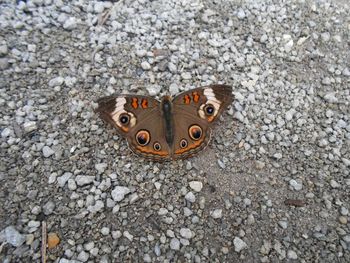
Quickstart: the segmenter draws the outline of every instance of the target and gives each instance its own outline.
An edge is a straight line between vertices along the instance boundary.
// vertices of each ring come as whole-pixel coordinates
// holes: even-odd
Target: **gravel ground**
[[[116,2],[31,0],[1,2],[0,7],[0,90],[0,137],[1,153],[0,176],[0,262],[39,262],[41,255],[41,224],[47,222],[47,232],[61,240],[47,251],[49,262],[350,262],[350,113],[350,55],[349,51],[350,9],[348,1],[282,1],[180,1],[120,1]],[[159,96],[213,83],[224,83],[234,86],[235,101],[216,127],[214,138],[207,149],[191,159],[164,163],[152,163],[135,156],[129,151],[125,140],[117,136],[113,128],[104,124],[93,111],[97,98],[116,92],[127,92]]]

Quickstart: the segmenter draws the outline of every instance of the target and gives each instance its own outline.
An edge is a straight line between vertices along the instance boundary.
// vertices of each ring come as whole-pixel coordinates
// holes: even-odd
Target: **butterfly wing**
[[[173,159],[185,158],[189,157],[205,148],[209,143],[211,135],[211,126],[218,118],[224,109],[232,103],[233,98],[232,91],[232,87],[227,85],[213,85],[194,89],[178,94],[173,100],[174,139],[172,154]]]
[[[164,138],[164,124],[160,109],[160,102],[152,97],[133,95],[113,95],[102,98],[97,101],[98,105],[96,111],[102,119],[111,124],[116,128],[119,134],[127,139],[130,148],[135,153],[149,159],[160,160],[170,158],[170,149]]]

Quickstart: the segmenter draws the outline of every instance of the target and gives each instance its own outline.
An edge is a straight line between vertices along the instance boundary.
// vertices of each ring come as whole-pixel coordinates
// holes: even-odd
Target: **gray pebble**
[[[130,193],[130,189],[127,187],[120,186],[116,186],[112,192],[111,193],[112,197],[114,201],[119,202],[123,200],[126,194]]]
[[[56,205],[55,204],[53,201],[48,201],[43,207],[43,212],[45,215],[49,215],[52,214],[54,210]]]
[[[75,181],[78,186],[83,186],[91,183],[95,180],[95,176],[88,176],[82,175],[78,175],[75,177]]]
[[[78,260],[82,262],[84,262],[88,261],[89,257],[89,253],[85,252],[86,251],[82,251],[78,254],[77,259]]]
[[[55,151],[53,150],[48,146],[44,146],[42,149],[43,154],[45,158],[47,158],[53,155],[54,153],[55,155]]]
[[[6,242],[10,244],[15,247],[19,247],[20,246],[24,243],[26,239],[25,236],[20,233],[16,230],[14,226],[9,226],[0,232],[0,242]]]
[[[96,164],[95,165],[95,169],[99,172],[97,173],[102,174],[104,172],[108,165],[106,164],[108,163],[98,163]]]
[[[180,243],[179,239],[175,238],[172,238],[170,241],[170,248],[173,250],[179,250],[180,248]]]
[[[50,87],[61,86],[64,82],[64,78],[59,76],[59,77],[54,78],[50,80],[48,84],[49,84]]]
[[[196,201],[196,198],[194,194],[190,191],[191,192],[189,192],[185,195],[185,199],[190,202],[193,203]]]
[[[236,252],[239,252],[248,247],[246,243],[240,238],[239,237],[235,237],[233,241],[234,245],[234,248]]]
[[[190,239],[192,238],[192,231],[188,228],[181,228],[180,230],[180,234],[183,238]]]
[[[60,187],[64,187],[64,186],[68,180],[72,177],[73,174],[69,172],[65,172],[63,175],[57,178],[57,182]]]
[[[289,184],[292,188],[293,189],[296,191],[298,191],[302,190],[303,186],[301,181],[300,180],[296,180],[292,179],[289,182]]]
[[[288,250],[287,253],[287,258],[290,259],[294,259],[292,260],[298,259],[298,256],[296,252],[292,250]]]

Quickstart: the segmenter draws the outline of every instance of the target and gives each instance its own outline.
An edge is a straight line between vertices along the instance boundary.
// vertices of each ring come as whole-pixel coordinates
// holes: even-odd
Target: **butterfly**
[[[210,85],[203,87],[197,88],[180,93],[173,98],[169,96],[164,96],[160,101],[152,97],[128,94],[129,95],[114,95],[101,98],[97,100],[98,106],[96,111],[102,119],[111,124],[115,127],[120,135],[126,138],[130,149],[135,153],[146,158],[156,161],[182,159],[188,158],[202,150],[207,146],[210,140],[212,131],[212,125],[218,118],[224,109],[225,109],[233,102],[232,87],[227,85]]]

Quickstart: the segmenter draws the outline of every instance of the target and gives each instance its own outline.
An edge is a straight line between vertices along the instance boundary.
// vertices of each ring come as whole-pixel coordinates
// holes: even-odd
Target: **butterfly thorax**
[[[169,96],[165,96],[162,98],[161,105],[162,112],[164,119],[163,117],[164,122],[165,134],[166,141],[170,147],[171,146],[172,146],[174,139],[173,127],[172,106],[171,97]]]

